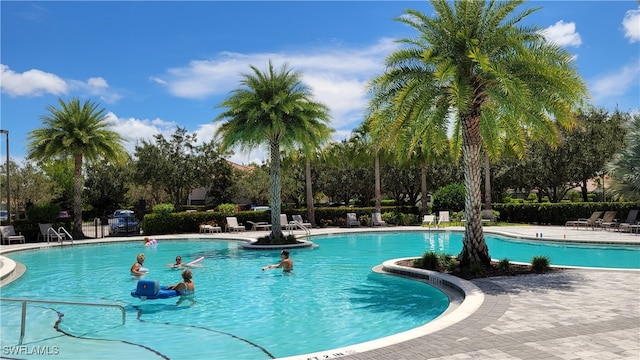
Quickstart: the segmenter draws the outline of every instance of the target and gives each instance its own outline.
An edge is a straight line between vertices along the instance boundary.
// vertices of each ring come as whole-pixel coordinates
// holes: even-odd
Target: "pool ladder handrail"
[[[27,303],[44,303],[51,304],[74,305],[86,306],[105,307],[112,307],[120,309],[122,316],[122,325],[124,325],[126,320],[126,314],[125,309],[123,306],[115,304],[104,304],[96,303],[76,302],[63,301],[51,300],[39,300],[29,299],[7,298],[1,298],[0,296],[0,301],[13,302],[21,302],[21,324],[19,345],[22,345],[25,333],[26,313],[26,307]]]
[[[63,240],[65,240],[67,236],[71,241],[72,246],[73,244],[73,238],[65,228],[61,226],[60,228],[59,226],[58,231],[57,231],[51,227],[47,229],[47,242],[49,243],[53,233],[61,244],[63,244]]]
[[[294,225],[301,229],[305,232],[305,233],[308,238],[311,234],[310,235],[310,230],[300,222],[294,220],[289,223],[290,225]]]

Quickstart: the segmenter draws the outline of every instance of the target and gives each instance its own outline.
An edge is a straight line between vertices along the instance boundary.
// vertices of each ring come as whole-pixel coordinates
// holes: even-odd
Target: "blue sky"
[[[263,70],[271,59],[277,67],[286,62],[293,69],[303,73],[303,80],[312,90],[315,98],[330,107],[336,140],[346,138],[361,121],[367,98],[363,88],[371,77],[382,72],[385,57],[397,47],[393,39],[415,36],[415,31],[393,19],[409,8],[433,14],[427,1],[273,1],[126,2],[58,2],[0,1],[1,18],[0,59],[0,127],[10,131],[10,157],[21,163],[25,158],[27,133],[41,125],[40,117],[46,113],[46,105],[57,104],[57,97],[88,99],[99,102],[106,110],[115,130],[128,140],[126,147],[132,152],[138,138],[151,139],[154,134],[172,134],[177,125],[197,134],[200,140],[210,141],[218,125],[212,122],[220,110],[215,107],[236,88],[241,74],[249,72],[249,64]],[[609,109],[638,112],[640,107],[640,8],[637,0],[623,1],[530,1],[520,8],[543,7],[527,18],[527,23],[539,26],[548,38],[563,46],[575,56],[577,69],[588,84],[592,104]],[[230,159],[238,163],[261,162],[267,157],[262,149],[247,153],[237,153]],[[5,136],[0,136],[0,159],[5,159]]]

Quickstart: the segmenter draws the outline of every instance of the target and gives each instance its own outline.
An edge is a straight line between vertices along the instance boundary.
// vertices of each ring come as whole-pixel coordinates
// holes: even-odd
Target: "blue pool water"
[[[279,251],[244,250],[238,241],[162,240],[157,248],[144,247],[140,242],[61,247],[13,253],[9,257],[26,265],[28,270],[22,278],[2,288],[2,296],[7,297],[121,304],[127,311],[127,321],[122,327],[120,313],[112,309],[92,308],[64,305],[29,306],[25,344],[32,346],[58,346],[56,358],[77,358],[76,351],[87,348],[87,358],[183,359],[265,359],[289,356],[347,346],[404,331],[431,321],[446,309],[449,301],[442,292],[422,283],[392,276],[373,273],[370,268],[392,258],[415,257],[429,250],[455,255],[460,251],[462,234],[453,232],[391,232],[335,235],[312,239],[320,247],[291,250],[295,266],[294,275],[285,275],[278,269],[261,271],[261,266],[279,262]],[[516,241],[487,235],[487,243],[493,258],[527,262],[534,256],[548,256],[552,264],[603,267],[640,268],[640,249],[629,246],[604,246]],[[158,280],[162,284],[172,284],[180,281],[180,272],[166,267],[179,253],[185,262],[204,256],[202,267],[193,269],[197,304],[175,306],[175,299],[142,301],[129,295],[136,283],[129,274],[129,269],[139,251],[146,254],[145,266],[151,270],[144,278]],[[2,303],[0,340],[3,347],[18,344],[20,314],[18,306]],[[63,335],[52,328],[59,314],[65,314],[58,328],[73,337]]]

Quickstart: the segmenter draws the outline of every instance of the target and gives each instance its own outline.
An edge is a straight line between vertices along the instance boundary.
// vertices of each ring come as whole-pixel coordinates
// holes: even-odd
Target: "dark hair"
[[[284,255],[288,257],[289,255],[289,251],[285,249],[284,248],[281,252],[281,255]]]

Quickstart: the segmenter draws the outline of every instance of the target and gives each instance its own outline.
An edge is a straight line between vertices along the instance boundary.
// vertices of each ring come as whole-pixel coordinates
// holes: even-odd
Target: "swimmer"
[[[149,237],[145,237],[144,240],[144,246],[151,246],[156,245],[158,244],[157,240],[148,238]]]
[[[180,255],[177,255],[175,261],[176,261],[175,264],[171,263],[172,264],[167,264],[168,267],[174,268],[178,268],[188,265],[183,263],[182,264],[182,259]]]
[[[137,255],[137,260],[131,267],[130,271],[132,275],[137,276],[141,276],[145,275],[148,271],[148,269],[147,269],[142,266],[144,262],[145,258],[145,256],[142,252]]]
[[[282,268],[284,272],[288,273],[292,272],[293,268],[293,262],[289,257],[289,251],[285,249],[283,249],[280,254],[281,258],[281,262],[278,264],[269,265],[262,268],[263,271],[267,269],[278,268]]]
[[[189,300],[193,306],[196,302],[194,297],[195,293],[195,285],[192,279],[193,275],[191,269],[186,269],[182,271],[182,275],[183,281],[171,286],[167,286],[167,289],[174,290],[180,294],[180,298],[176,304],[177,305],[181,304],[184,300]]]

